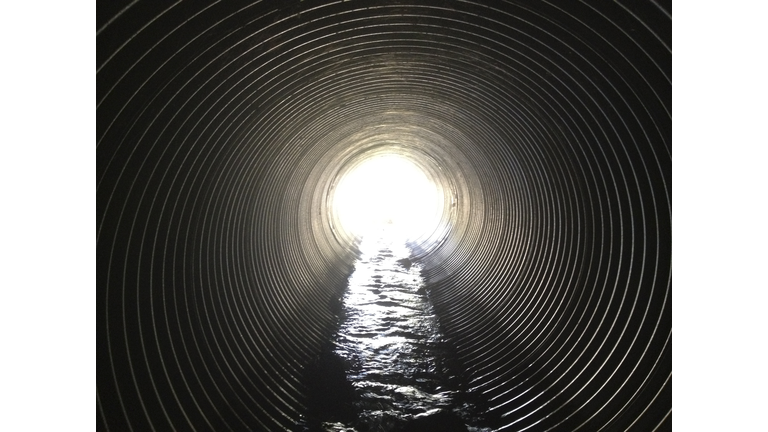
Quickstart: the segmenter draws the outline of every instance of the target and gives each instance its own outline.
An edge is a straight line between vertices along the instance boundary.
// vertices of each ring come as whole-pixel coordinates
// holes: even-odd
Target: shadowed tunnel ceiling
[[[467,391],[481,396],[500,431],[671,431],[671,9],[651,1],[348,1],[324,2],[307,0],[278,2],[100,1],[97,19],[97,425],[100,430],[282,430],[294,426],[307,401],[301,374],[334,330],[334,310],[356,258],[351,234],[339,225],[328,198],[342,175],[357,163],[382,152],[406,155],[434,181],[445,200],[437,225],[414,244],[444,331],[464,369]]]

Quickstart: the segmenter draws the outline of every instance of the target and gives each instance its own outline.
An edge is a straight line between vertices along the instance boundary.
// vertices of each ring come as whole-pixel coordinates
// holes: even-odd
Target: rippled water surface
[[[323,399],[315,402],[317,422],[303,430],[340,431],[405,431],[409,430],[486,431],[491,429],[478,426],[477,409],[466,401],[458,390],[456,380],[434,312],[428,300],[420,266],[409,260],[410,250],[403,244],[382,238],[365,239],[360,247],[362,253],[349,280],[349,286],[343,301],[343,320],[326,357],[312,373],[315,387],[322,387],[311,397]]]

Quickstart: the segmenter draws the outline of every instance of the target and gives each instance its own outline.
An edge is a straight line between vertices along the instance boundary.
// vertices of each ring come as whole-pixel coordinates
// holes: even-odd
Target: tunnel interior
[[[308,407],[305,372],[338,326],[337,310],[359,252],[359,231],[349,225],[334,200],[346,177],[372,160],[397,157],[409,162],[433,188],[426,209],[418,212],[421,228],[408,232],[408,243],[429,287],[429,298],[460,369],[466,392],[481,401],[494,429],[508,431],[671,431],[671,5],[654,2],[382,0],[252,2],[235,0],[226,2],[102,1],[97,8],[97,429],[102,430],[291,430]],[[416,188],[414,179],[398,183],[398,170],[391,169],[392,182],[403,195]],[[378,204],[363,193],[361,208]]]

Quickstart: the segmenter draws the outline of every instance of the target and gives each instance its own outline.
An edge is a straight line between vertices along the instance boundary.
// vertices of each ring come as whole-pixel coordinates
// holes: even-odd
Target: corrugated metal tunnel
[[[481,397],[501,431],[671,431],[671,9],[652,2],[512,1],[303,1],[277,2],[226,1],[222,2],[100,2],[97,20],[97,423],[99,430],[286,430],[295,425],[307,402],[301,374],[333,331],[336,307],[356,255],[353,239],[330,204],[334,189],[349,169],[379,153],[403,155],[422,168],[440,192],[441,206],[431,229],[413,244],[431,289],[430,298],[465,374],[467,390]]]

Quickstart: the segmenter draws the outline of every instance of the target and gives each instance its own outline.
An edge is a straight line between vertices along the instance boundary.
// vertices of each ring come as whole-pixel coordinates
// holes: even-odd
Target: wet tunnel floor
[[[410,252],[406,245],[382,238],[364,239],[360,247],[361,251],[344,297],[340,327],[318,361],[310,367],[307,376],[310,397],[308,414],[296,431],[343,431],[354,432],[381,431],[488,431],[493,429],[483,426],[478,408],[460,391],[461,383],[428,297],[420,266],[409,261]]]

